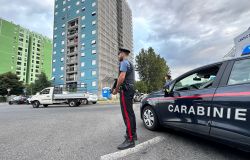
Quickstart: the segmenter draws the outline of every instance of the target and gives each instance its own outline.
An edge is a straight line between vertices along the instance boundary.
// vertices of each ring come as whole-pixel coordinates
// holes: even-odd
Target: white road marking
[[[100,159],[101,160],[113,160],[127,156],[138,152],[142,150],[151,145],[152,145],[156,144],[164,140],[164,137],[158,136],[154,138],[137,145],[133,148],[131,148],[124,150],[116,152],[101,156]]]

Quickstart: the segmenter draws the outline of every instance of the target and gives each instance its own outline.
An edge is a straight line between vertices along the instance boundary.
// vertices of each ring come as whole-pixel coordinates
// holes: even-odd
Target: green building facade
[[[0,74],[8,72],[12,72],[17,74],[21,81],[28,84],[34,82],[36,78],[41,72],[45,72],[48,78],[51,79],[52,69],[52,41],[48,38],[37,33],[29,31],[29,30],[17,25],[2,19],[0,19]]]

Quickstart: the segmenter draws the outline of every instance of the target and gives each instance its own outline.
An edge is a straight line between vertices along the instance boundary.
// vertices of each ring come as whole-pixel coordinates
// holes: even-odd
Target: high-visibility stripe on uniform
[[[132,134],[131,125],[130,124],[130,120],[128,115],[127,108],[126,104],[125,99],[124,91],[121,91],[122,105],[124,110],[126,122],[127,126],[126,124],[128,130],[128,134],[130,135],[128,135],[130,140],[132,140],[133,139]]]

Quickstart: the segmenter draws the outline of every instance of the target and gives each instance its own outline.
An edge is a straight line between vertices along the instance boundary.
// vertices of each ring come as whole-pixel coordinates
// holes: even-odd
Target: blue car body
[[[246,56],[220,62],[198,68],[184,74],[172,81],[167,93],[163,90],[149,94],[141,103],[141,117],[143,121],[143,113],[146,106],[151,107],[156,114],[159,125],[181,130],[216,140],[244,150],[250,150],[250,57]]]

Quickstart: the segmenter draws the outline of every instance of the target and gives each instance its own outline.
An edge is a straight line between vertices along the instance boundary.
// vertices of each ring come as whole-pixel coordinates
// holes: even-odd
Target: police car
[[[155,130],[160,126],[168,127],[186,131],[193,134],[201,135],[226,144],[245,150],[250,151],[250,56],[247,56],[224,61],[201,67],[184,74],[172,81],[168,89],[152,93],[143,100],[141,106],[141,117],[146,128],[150,130]]]

